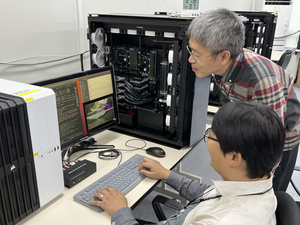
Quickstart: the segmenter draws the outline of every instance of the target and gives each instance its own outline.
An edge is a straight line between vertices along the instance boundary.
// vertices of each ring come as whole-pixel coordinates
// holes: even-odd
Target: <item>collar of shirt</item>
[[[243,50],[239,56],[235,59],[234,59],[229,67],[222,78],[222,81],[225,82],[233,83],[236,77],[236,76],[239,72],[242,67],[242,63],[244,60],[244,55],[245,49],[243,49]]]
[[[212,180],[217,191],[217,192],[223,196],[229,196],[236,195],[234,196],[240,195],[240,196],[244,195],[248,195],[259,194],[263,193],[272,187],[272,184],[273,176],[271,173],[270,176],[267,180],[255,181],[244,182],[238,181],[214,181]]]

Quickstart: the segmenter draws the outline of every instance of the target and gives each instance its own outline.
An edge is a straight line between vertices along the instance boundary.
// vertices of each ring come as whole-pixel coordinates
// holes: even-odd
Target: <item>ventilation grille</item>
[[[292,1],[290,0],[279,0],[281,1],[273,0],[266,0],[265,3],[265,5],[292,5]]]
[[[0,93],[0,176],[0,225],[14,225],[39,208],[39,202],[36,178],[31,143],[26,106],[26,104],[22,98],[14,97]]]

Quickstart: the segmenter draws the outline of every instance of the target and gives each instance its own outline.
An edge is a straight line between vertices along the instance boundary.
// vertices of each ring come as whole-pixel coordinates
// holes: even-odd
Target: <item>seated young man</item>
[[[226,104],[215,114],[211,128],[205,132],[204,139],[207,144],[207,148],[211,156],[210,164],[214,169],[222,177],[222,181],[213,181],[213,185],[209,186],[187,178],[163,167],[156,161],[145,157],[142,161],[139,169],[143,174],[154,179],[162,179],[178,191],[180,195],[190,201],[186,208],[177,215],[157,224],[182,224],[186,225],[195,224],[231,224],[276,224],[275,212],[277,203],[272,186],[272,169],[282,155],[285,138],[285,131],[282,123],[275,111],[268,107],[257,103],[232,101]],[[99,198],[102,196],[102,201],[91,201],[90,204],[101,206],[112,217],[111,222],[116,225],[120,224],[125,225],[138,224],[127,204],[127,200],[122,193],[110,187],[98,190],[95,196]],[[149,171],[144,168],[149,168]]]

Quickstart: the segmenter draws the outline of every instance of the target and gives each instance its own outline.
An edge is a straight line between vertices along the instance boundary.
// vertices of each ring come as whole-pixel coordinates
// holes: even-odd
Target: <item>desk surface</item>
[[[84,158],[97,163],[97,172],[93,174],[75,186],[69,189],[65,187],[65,191],[59,196],[18,223],[18,225],[24,224],[29,225],[38,224],[49,225],[57,224],[55,225],[66,224],[70,225],[81,224],[102,224],[100,225],[110,224],[110,216],[106,212],[98,213],[74,201],[73,196],[78,192],[102,176],[110,171],[118,165],[120,157],[114,160],[102,160],[98,158],[98,153],[90,154],[84,157]],[[165,146],[152,142],[146,141],[147,145],[145,148],[156,146],[162,147],[166,153],[166,157],[162,158],[159,158],[152,156],[141,150],[130,151],[130,152],[122,151],[123,158],[121,163],[125,161],[134,155],[137,154],[143,155],[158,161],[165,167],[169,169],[173,167],[190,151],[191,147],[185,147],[180,150]],[[121,149],[131,149],[125,146],[126,141],[136,138],[111,131],[105,131],[95,136],[98,144],[106,144],[115,145],[116,148]],[[158,181],[150,178],[145,178],[142,182],[126,195],[128,201],[128,205],[131,207],[137,202],[150,190],[154,187],[157,182]],[[142,147],[143,143],[139,141],[130,141],[129,145],[138,147]]]

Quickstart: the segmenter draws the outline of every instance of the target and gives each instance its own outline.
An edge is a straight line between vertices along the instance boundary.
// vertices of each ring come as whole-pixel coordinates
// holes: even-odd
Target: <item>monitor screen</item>
[[[34,85],[50,88],[55,92],[60,136],[61,148],[63,149],[82,140],[86,137],[90,136],[109,128],[119,123],[118,108],[117,104],[115,83],[113,70],[112,66],[108,66],[62,77],[47,80],[35,83]]]

